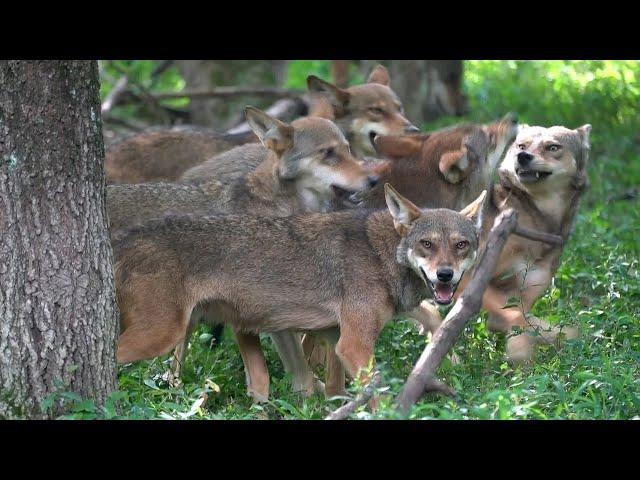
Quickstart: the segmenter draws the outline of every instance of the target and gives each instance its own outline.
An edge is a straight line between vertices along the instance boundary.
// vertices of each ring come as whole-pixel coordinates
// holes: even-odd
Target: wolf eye
[[[465,240],[457,243],[456,246],[459,249],[463,249],[467,247],[469,243],[469,242]]]
[[[384,115],[384,110],[380,108],[375,107],[369,109],[370,112],[375,114],[378,115]]]
[[[335,152],[333,148],[326,148],[328,149],[324,149],[321,151],[324,156],[327,157],[333,156]]]
[[[430,249],[432,246],[431,242],[427,240],[421,240],[421,245],[425,248]]]
[[[549,146],[548,145],[547,150],[553,152],[558,151],[561,147],[561,146],[557,144],[553,144]]]

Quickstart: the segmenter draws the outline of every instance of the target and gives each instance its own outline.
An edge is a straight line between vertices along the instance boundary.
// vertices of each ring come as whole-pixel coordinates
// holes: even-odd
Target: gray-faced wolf
[[[115,272],[117,299],[123,321],[117,356],[120,363],[168,353],[183,336],[193,310],[205,301],[218,318],[244,332],[313,331],[340,331],[335,350],[342,364],[354,378],[372,360],[375,342],[382,328],[396,313],[414,310],[426,296],[445,297],[454,291],[475,258],[478,244],[477,219],[485,193],[459,213],[444,209],[422,210],[387,186],[388,210],[374,211],[360,209],[324,214],[310,214],[279,218],[259,217],[243,214],[223,214],[207,216],[184,215],[151,220],[142,225],[116,235],[113,241],[116,264]],[[268,390],[258,393],[268,396]]]

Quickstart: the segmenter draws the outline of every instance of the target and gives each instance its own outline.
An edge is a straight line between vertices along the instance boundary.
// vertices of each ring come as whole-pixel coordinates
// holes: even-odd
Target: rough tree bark
[[[402,101],[406,112],[407,118],[417,125],[437,118],[443,115],[462,115],[467,109],[466,98],[462,91],[463,69],[463,60],[394,60],[372,61],[361,61],[361,70],[366,76],[375,64],[381,63],[389,69],[392,87]]]
[[[57,390],[56,383],[61,381],[65,390],[72,391],[101,404],[116,387],[116,363],[115,354],[119,317],[115,299],[112,252],[109,241],[105,203],[104,152],[100,111],[98,68],[96,61],[1,61],[0,66],[0,418],[50,418],[63,412],[59,403],[46,413],[40,404],[51,393]]]

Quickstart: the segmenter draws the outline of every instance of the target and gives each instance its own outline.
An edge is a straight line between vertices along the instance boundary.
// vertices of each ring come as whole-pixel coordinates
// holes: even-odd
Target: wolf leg
[[[366,339],[371,335],[359,335],[358,332],[354,332],[349,329],[342,327],[340,338],[336,346],[336,353],[348,373],[354,378],[358,378],[361,382],[366,383],[370,380],[369,375],[364,372],[368,367],[370,362],[374,362],[374,345]]]
[[[373,339],[377,338],[377,334],[373,335],[348,328],[344,323],[341,326],[341,335],[336,347],[335,351],[345,369],[353,378],[357,378],[363,386],[369,384],[373,378],[373,372],[368,372],[368,367],[371,362],[375,369],[374,347],[373,342],[368,339]],[[374,396],[369,400],[368,405],[371,410],[376,411],[378,404],[378,398]]]
[[[507,338],[506,353],[507,359],[510,363],[515,364],[527,363],[532,360],[534,352],[532,338],[525,333],[513,335],[512,331],[514,327],[518,327],[524,330],[526,326],[525,317],[522,311],[521,307],[516,307],[504,308],[507,302],[508,298],[506,294],[496,289],[490,285],[486,290],[483,296],[483,308],[487,310],[489,314],[490,324],[488,324],[488,328],[493,331],[501,331],[511,335]]]
[[[242,358],[244,366],[247,386],[247,394],[254,399],[255,402],[264,402],[268,401],[269,391],[269,375],[267,366],[258,335],[240,332],[234,329],[235,335]]]
[[[328,398],[335,396],[342,396],[346,395],[345,386],[345,369],[336,353],[335,348],[337,342],[340,336],[340,331],[338,327],[314,332],[316,337],[315,341],[316,347],[321,346],[325,354],[325,397]],[[319,339],[322,338],[328,345],[320,345]]]
[[[180,377],[181,371],[186,357],[189,341],[197,324],[197,320],[194,315],[191,315],[190,321],[188,323],[184,338],[179,342],[174,351],[174,357],[172,362],[171,371],[173,378],[176,379]]]
[[[316,368],[320,365],[324,365],[326,360],[326,354],[327,352],[324,346],[318,340],[314,334],[306,333],[302,339],[302,345],[304,354],[312,369]]]
[[[292,373],[293,392],[301,392],[308,397],[315,392],[324,393],[324,385],[320,380],[316,378],[309,366],[309,364],[305,358],[299,334],[293,331],[283,331],[272,333],[271,337],[282,362],[287,373]]]
[[[441,324],[443,322],[437,307],[430,302],[426,300],[421,302],[418,307],[409,312],[408,316],[420,325],[419,334],[425,334],[428,332],[434,334]]]

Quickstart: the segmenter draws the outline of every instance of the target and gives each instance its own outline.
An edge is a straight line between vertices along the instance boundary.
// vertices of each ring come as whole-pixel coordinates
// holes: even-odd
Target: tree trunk
[[[287,67],[287,61],[283,60],[177,60],[176,64],[182,75],[188,89],[209,89],[213,87],[228,86],[283,86],[286,79]],[[211,127],[218,131],[224,131],[244,121],[243,106],[252,105],[262,109],[266,108],[272,103],[273,99],[248,96],[239,99],[191,99],[189,106],[191,123],[198,125]]]
[[[64,391],[72,391],[101,405],[116,386],[116,346],[119,316],[115,299],[112,252],[109,241],[105,202],[106,191],[103,167],[104,151],[100,110],[98,69],[96,61],[1,61],[0,66],[0,418],[51,418],[64,412],[59,402],[46,412],[41,404],[61,384]]]
[[[374,65],[381,63],[389,69],[391,81],[391,88],[396,92],[403,103],[407,118],[417,125],[433,120],[443,115],[461,115],[465,113],[467,108],[466,98],[462,91],[463,69],[463,60],[392,60],[390,61],[361,61],[361,70],[366,76]]]

